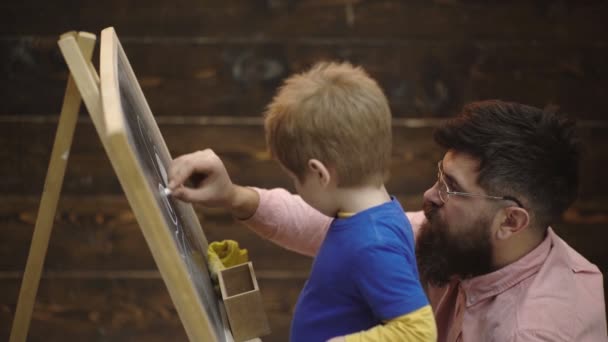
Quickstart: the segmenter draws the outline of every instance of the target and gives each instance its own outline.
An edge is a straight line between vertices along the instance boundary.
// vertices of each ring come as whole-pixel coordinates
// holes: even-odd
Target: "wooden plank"
[[[75,28],[83,28],[95,32],[112,25],[118,28],[121,35],[218,36],[259,36],[268,37],[317,36],[383,38],[392,37],[455,39],[566,39],[579,36],[590,40],[606,38],[603,34],[607,29],[605,19],[608,9],[604,1],[566,1],[552,0],[539,2],[523,1],[495,2],[479,1],[405,1],[395,0],[373,1],[347,0],[272,1],[208,1],[180,0],[170,3],[154,0],[141,7],[135,3],[113,0],[102,3],[91,0],[82,0],[77,5],[67,0],[56,1],[52,4],[35,0],[16,1],[0,4],[0,21],[9,24],[2,28],[2,33],[15,35],[56,34]],[[16,20],[26,14],[29,20]]]
[[[263,187],[292,187],[291,181],[280,169],[276,162],[270,160],[266,150],[262,126],[259,122],[240,124],[238,117],[233,124],[210,124],[194,121],[161,124],[160,128],[173,156],[179,155],[206,148],[213,148],[223,159],[235,182]],[[45,170],[56,125],[51,122],[37,123],[17,120],[0,124],[0,146],[5,147],[0,152],[0,157],[4,162],[0,164],[0,191],[5,195],[39,195],[42,189]],[[435,121],[412,121],[410,126],[399,126],[399,121],[395,122],[392,176],[387,186],[391,192],[415,196],[419,196],[436,181],[435,167],[442,154],[431,138]],[[64,193],[69,194],[123,194],[117,179],[90,123],[81,122],[77,129],[64,184]],[[584,200],[594,200],[605,197],[608,192],[608,180],[602,172],[608,167],[608,152],[602,147],[608,145],[608,137],[605,133],[606,123],[581,123],[580,134],[587,149],[582,161],[580,197]],[[23,137],[30,137],[26,143]],[[413,127],[419,122],[421,127]]]
[[[155,342],[168,341],[186,341],[186,335],[180,323],[167,291],[159,275],[148,277],[108,277],[106,272],[96,272],[92,277],[82,278],[61,275],[51,278],[43,278],[37,303],[35,308],[30,336],[30,342],[45,341],[50,342],[70,340],[81,341],[107,340],[120,342],[138,340]],[[263,300],[272,330],[272,334],[264,338],[264,342],[282,342],[288,339],[289,326],[297,297],[304,284],[304,279],[266,279],[258,275]],[[18,289],[18,278],[0,278],[0,340],[7,340]]]
[[[47,270],[70,270],[155,269],[156,267],[142,233],[124,196],[111,196],[87,197],[63,197],[54,223],[55,227],[50,243],[45,265]],[[239,241],[241,247],[247,248],[256,271],[273,271],[290,270],[294,272],[307,272],[312,262],[311,258],[298,255],[280,248],[254,234],[225,214],[207,211],[205,217],[201,216],[205,233],[210,242],[228,239]],[[29,199],[19,198],[6,198],[7,202],[0,210],[4,228],[0,233],[0,271],[19,271],[23,269],[35,217],[37,201],[34,197]]]
[[[327,59],[347,60],[364,66],[386,91],[395,117],[444,117],[452,115],[467,101],[489,98],[502,98],[540,106],[556,104],[577,117],[585,119],[603,119],[601,98],[608,90],[608,69],[604,62],[608,56],[608,44],[583,40],[556,42],[496,42],[399,40],[395,41],[305,40],[289,40],[282,42],[254,41],[207,41],[153,38],[142,37],[126,42],[125,47],[143,90],[156,116],[212,116],[217,115],[259,117],[283,78],[294,72],[302,71],[316,61]],[[66,70],[49,38],[31,39],[7,38],[0,41],[0,69],[7,69],[7,76],[0,83],[0,96],[5,99],[2,114],[54,114],[59,107],[60,90],[65,82]],[[44,94],[38,101],[31,101],[31,93]]]
[[[118,196],[78,196],[64,198],[60,205],[45,265],[46,271],[119,270],[144,270],[156,268],[139,227],[124,197]],[[249,255],[259,277],[271,274],[307,274],[313,259],[284,250],[261,238],[234,220],[225,212],[217,210],[199,210],[207,238],[212,242],[230,238],[239,242],[241,247],[249,249]],[[556,227],[557,231],[586,257],[608,271],[608,256],[605,252],[605,246],[597,241],[606,241],[608,234],[604,228],[608,222],[608,201],[605,197],[603,201],[581,202],[567,212],[562,221]],[[4,226],[0,233],[0,272],[19,272],[23,270],[36,212],[37,199],[32,197],[8,197],[5,202],[0,202],[0,216]],[[406,208],[419,209],[420,198],[408,197],[398,197]]]
[[[107,278],[99,272],[98,278],[81,279],[77,278],[43,278],[32,321],[29,341],[100,341],[188,341],[168,293],[159,275],[155,278]],[[287,340],[292,313],[297,297],[304,283],[304,279],[262,279],[258,277],[264,305],[273,332],[264,338],[264,342],[282,342]],[[7,340],[18,288],[18,279],[0,279],[0,340]]]

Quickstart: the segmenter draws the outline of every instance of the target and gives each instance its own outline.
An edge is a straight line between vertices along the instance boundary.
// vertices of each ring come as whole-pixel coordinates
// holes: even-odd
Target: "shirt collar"
[[[518,260],[498,270],[491,273],[471,278],[461,282],[461,286],[465,293],[466,297],[466,306],[468,307],[488,298],[495,296],[503,292],[538,272],[545,260],[548,256],[552,246],[554,234],[551,228],[548,228],[547,236],[536,248]]]

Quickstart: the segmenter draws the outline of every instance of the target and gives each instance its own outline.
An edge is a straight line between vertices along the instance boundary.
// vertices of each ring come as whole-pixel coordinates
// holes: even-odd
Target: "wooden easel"
[[[68,81],[46,178],[26,266],[22,282],[10,336],[10,342],[26,342],[27,335],[51,233],[80,107],[83,99],[106,153],[111,150],[111,140],[105,135],[110,125],[106,126],[102,104],[102,98],[99,75],[90,60],[96,43],[96,35],[84,32],[68,32],[60,37],[58,44],[71,72]],[[223,328],[227,329],[229,317],[233,332],[226,331],[226,341],[233,341],[232,333],[240,340],[257,336],[251,334],[269,331],[263,310],[261,299],[251,264],[249,263],[245,272],[239,271],[242,267],[236,270],[226,269],[225,276],[223,271],[219,276],[222,281],[223,294],[228,289],[233,289],[230,298],[226,298],[228,314],[220,302],[219,307]],[[184,317],[173,298],[189,338],[194,341],[209,340],[211,333],[201,326],[200,312],[190,310]],[[251,289],[237,286],[243,282],[252,285]],[[264,316],[263,320],[250,319],[251,315]],[[119,167],[114,158],[110,158],[115,170]],[[249,341],[262,341],[256,338]],[[184,307],[182,299],[181,305],[182,311]],[[249,309],[253,305],[256,310]],[[257,326],[261,321],[262,327]]]
[[[25,270],[23,276],[14,318],[10,335],[10,342],[22,342],[26,341],[34,305],[55,216],[75,129],[82,100],[81,95],[71,74],[68,80],[53,147],[44,186]],[[94,82],[99,83],[97,73],[90,62],[96,41],[96,35],[84,32],[68,32],[61,37],[74,37],[79,45],[81,55],[90,63],[85,66],[91,70],[89,74],[97,76]],[[90,112],[92,119],[99,119],[98,112]],[[90,95],[99,98],[99,93]],[[99,110],[101,110],[101,104],[98,100]]]

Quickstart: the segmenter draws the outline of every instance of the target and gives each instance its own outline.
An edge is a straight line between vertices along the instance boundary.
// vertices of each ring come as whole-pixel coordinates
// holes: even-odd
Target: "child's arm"
[[[378,325],[366,331],[361,332],[331,339],[330,342],[369,342],[384,341],[388,342],[427,341],[437,341],[437,332],[434,317],[430,304],[411,313],[400,316],[390,320],[383,325]]]
[[[273,242],[282,247],[306,255],[315,256],[326,234],[332,219],[317,211],[302,200],[300,196],[294,195],[283,189],[274,189],[270,190],[253,188],[259,195],[259,205],[253,216],[246,220],[241,221],[260,236]]]
[[[220,158],[211,149],[203,150],[181,156],[172,161],[168,171],[169,181],[169,188],[173,197],[190,203],[194,203],[209,207],[228,209],[235,218],[242,220],[252,230],[262,237],[270,240],[283,247],[303,254],[312,256],[316,254],[332,219],[317,211],[305,203],[299,196],[293,195],[282,189],[266,190],[249,188],[233,184]]]
[[[331,219],[316,210],[303,201],[300,196],[294,195],[283,189],[278,188],[269,190],[257,188],[250,188],[257,192],[258,206],[250,218],[241,221],[260,236],[273,242],[282,247],[306,255],[315,256],[331,223]],[[422,211],[406,213],[412,227],[415,237],[420,227],[426,219]]]

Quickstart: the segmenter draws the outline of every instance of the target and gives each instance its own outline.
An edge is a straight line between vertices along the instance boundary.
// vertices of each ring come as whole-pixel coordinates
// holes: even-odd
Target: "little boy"
[[[265,116],[266,140],[271,153],[293,180],[297,191],[304,201],[322,213],[334,218],[312,266],[310,277],[300,295],[294,312],[290,341],[433,341],[436,337],[436,327],[430,306],[420,283],[415,259],[413,231],[398,201],[387,193],[384,183],[388,176],[392,142],[391,115],[387,99],[378,85],[361,69],[348,64],[322,63],[316,65],[306,72],[288,78],[268,107]]]

